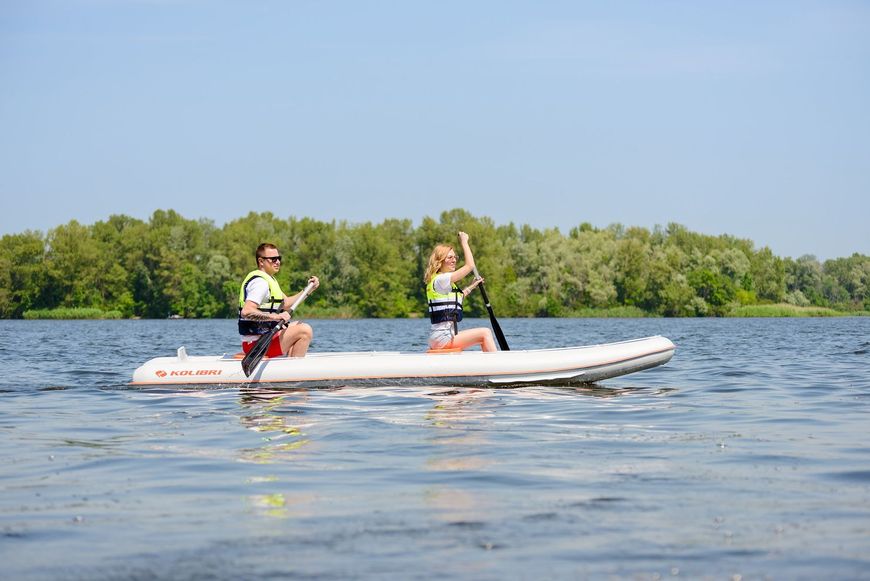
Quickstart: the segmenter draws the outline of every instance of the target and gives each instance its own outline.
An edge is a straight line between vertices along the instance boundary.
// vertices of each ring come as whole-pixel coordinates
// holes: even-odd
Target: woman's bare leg
[[[485,327],[462,330],[454,337],[450,346],[465,349],[479,344],[484,352],[492,352],[496,351],[496,347],[491,330]]]

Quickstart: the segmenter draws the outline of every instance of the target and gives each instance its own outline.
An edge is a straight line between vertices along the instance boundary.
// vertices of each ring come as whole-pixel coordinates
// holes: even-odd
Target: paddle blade
[[[282,327],[276,326],[269,332],[261,336],[250,351],[246,355],[242,360],[242,367],[246,377],[250,377],[253,372],[264,356],[275,334]]]

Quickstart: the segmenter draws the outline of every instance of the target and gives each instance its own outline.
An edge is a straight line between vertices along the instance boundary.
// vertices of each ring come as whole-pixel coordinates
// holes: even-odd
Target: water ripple
[[[18,339],[4,343],[0,363],[0,460],[0,525],[6,577],[28,579],[205,578],[426,579],[432,576],[481,579],[530,578],[863,578],[870,566],[866,552],[870,450],[866,443],[870,388],[867,359],[870,318],[825,320],[504,320],[503,327],[515,349],[604,342],[663,333],[678,342],[677,355],[667,366],[597,384],[500,389],[395,386],[288,389],[279,385],[130,389],[131,370],[147,358],[171,354],[184,343],[191,354],[234,352],[237,343],[230,321],[0,322],[0,335]],[[314,321],[316,350],[365,348],[353,338],[384,338],[384,349],[422,348],[421,320],[396,321]]]

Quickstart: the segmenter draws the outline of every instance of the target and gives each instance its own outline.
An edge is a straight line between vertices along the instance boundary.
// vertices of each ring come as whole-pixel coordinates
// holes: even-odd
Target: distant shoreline
[[[677,318],[681,319],[694,318],[810,318],[833,317],[859,317],[870,316],[870,312],[862,311],[838,311],[834,309],[818,307],[805,307],[786,304],[771,304],[769,305],[757,305],[737,306],[720,317],[710,315],[702,317],[666,317],[652,313],[646,313],[639,309],[623,307],[608,309],[586,309],[578,313],[569,314],[559,317],[502,317],[506,318],[523,318],[527,319],[540,318],[586,319],[601,318]],[[25,311],[23,320],[164,320],[163,318],[123,317],[119,311],[103,311],[99,309],[79,308],[61,308]],[[350,320],[383,317],[364,317],[352,316],[346,313],[320,313],[314,312],[301,317],[314,320]],[[231,318],[207,317],[184,317],[177,315],[170,315],[164,319],[173,320],[234,320]],[[422,319],[421,315],[397,318]]]
[[[775,256],[770,249],[727,234],[712,236],[695,232],[677,223],[647,228],[612,224],[602,229],[584,221],[567,232],[513,224],[501,225],[457,207],[414,226],[410,219],[389,219],[379,223],[349,224],[252,212],[219,228],[208,221],[186,219],[175,211],[157,210],[147,222],[119,214],[89,226],[73,221],[44,233],[28,232],[0,237],[0,318],[79,319],[127,318],[236,318],[241,280],[257,266],[253,255],[257,242],[271,242],[285,253],[276,280],[285,292],[298,293],[312,274],[320,277],[323,286],[306,303],[302,315],[317,318],[385,318],[425,317],[426,303],[423,278],[430,252],[439,243],[456,243],[457,231],[469,233],[475,259],[498,317],[620,317],[835,316],[844,312],[870,312],[870,257],[859,254],[822,262],[809,255],[794,259]],[[464,304],[465,316],[487,316],[480,293],[472,293]]]

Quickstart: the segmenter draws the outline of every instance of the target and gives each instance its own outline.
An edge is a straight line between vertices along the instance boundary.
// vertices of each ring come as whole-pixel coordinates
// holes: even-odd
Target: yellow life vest
[[[427,285],[428,313],[432,324],[440,323],[450,321],[455,323],[461,321],[463,317],[462,306],[464,295],[458,286],[452,284],[451,292],[447,294],[442,294],[437,292],[434,287],[434,281],[438,274],[435,274]]]
[[[279,322],[275,321],[252,321],[243,318],[241,313],[247,298],[247,285],[255,278],[262,278],[266,280],[269,286],[270,296],[265,302],[260,304],[259,310],[269,313],[277,313],[281,311],[283,302],[285,296],[277,281],[267,273],[261,270],[254,270],[245,277],[241,286],[239,296],[239,313],[238,326],[240,335],[259,335],[267,333]]]

